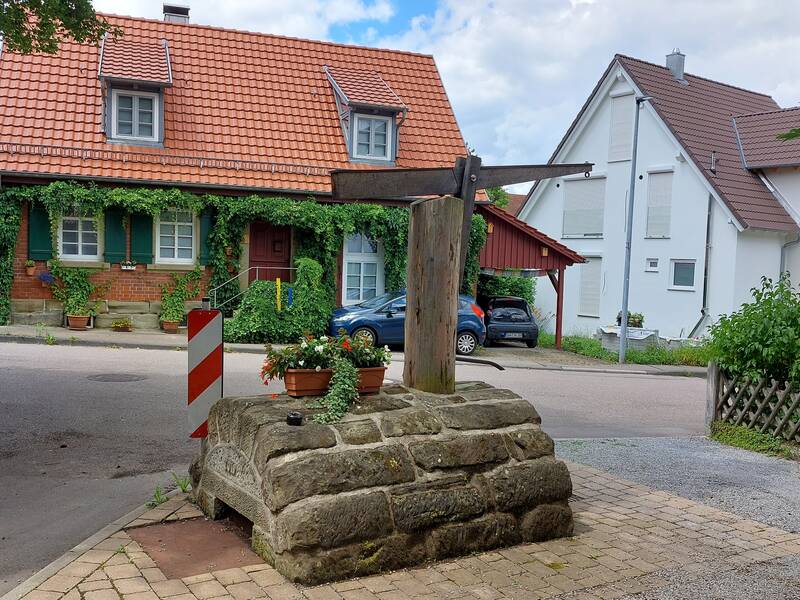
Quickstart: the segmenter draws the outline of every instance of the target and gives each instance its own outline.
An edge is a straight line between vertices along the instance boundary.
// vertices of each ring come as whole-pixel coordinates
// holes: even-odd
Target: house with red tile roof
[[[201,267],[204,291],[215,296],[222,281],[245,289],[253,279],[293,279],[295,260],[319,242],[313,215],[318,204],[332,207],[330,170],[348,168],[449,166],[468,152],[432,55],[322,42],[190,24],[182,16],[166,15],[163,21],[108,15],[123,35],[106,37],[100,46],[65,42],[56,55],[21,55],[0,49],[0,184],[4,190],[40,185],[23,205],[11,292],[13,308],[20,322],[48,319],[52,292],[25,271],[25,261],[34,260],[36,275],[45,270],[49,259],[58,258],[64,265],[95,268],[94,280],[107,286],[106,314],[96,324],[108,326],[116,315],[133,314],[139,327],[156,326],[161,286],[174,274]],[[391,248],[370,229],[369,213],[359,221],[362,231],[334,229],[343,239],[337,262],[326,266],[326,278],[335,270],[337,304],[357,303],[379,295],[396,283],[404,266],[393,260],[394,279],[388,282],[388,253],[405,253],[402,235],[391,240],[404,248]],[[212,203],[202,204],[207,197],[225,198],[258,197],[262,211],[252,213],[239,243],[231,242],[214,271],[213,236],[221,216]],[[131,189],[175,193],[176,203],[149,212],[116,205],[101,213],[87,211],[80,198],[103,193],[121,199]],[[515,243],[537,253],[547,238],[522,227],[526,235]],[[60,204],[67,194],[75,203],[54,215],[52,203]],[[46,185],[66,181],[80,184],[67,190]],[[531,266],[513,263],[509,269]]]
[[[550,158],[552,162],[588,160],[596,164],[590,178],[570,177],[541,181],[533,187],[518,217],[571,246],[588,260],[567,284],[564,300],[565,332],[594,332],[598,327],[615,323],[622,301],[626,211],[631,174],[635,97],[648,97],[641,103],[635,183],[630,290],[630,310],[645,314],[645,327],[659,330],[663,336],[698,336],[721,314],[732,312],[750,298],[750,289],[759,285],[762,276],[774,278],[789,270],[795,283],[800,279],[800,141],[783,142],[775,136],[800,125],[800,109],[781,109],[770,96],[684,72],[684,55],[674,50],[663,66],[616,54]],[[554,300],[545,288],[537,299],[547,311]]]

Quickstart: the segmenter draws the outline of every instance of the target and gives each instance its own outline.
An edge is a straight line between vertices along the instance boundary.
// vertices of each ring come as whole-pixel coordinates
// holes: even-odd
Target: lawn
[[[626,361],[632,364],[706,366],[709,361],[709,349],[705,346],[670,348],[651,348],[644,351],[629,349],[626,354]],[[562,350],[610,362],[617,362],[618,355],[603,348],[600,341],[594,338],[579,336],[563,336],[562,341]],[[555,347],[555,339],[553,335],[548,333],[540,333],[539,340],[539,346],[547,348]]]

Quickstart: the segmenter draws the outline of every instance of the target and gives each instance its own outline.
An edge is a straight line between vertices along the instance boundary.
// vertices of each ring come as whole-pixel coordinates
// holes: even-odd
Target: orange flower
[[[271,398],[274,399],[278,398],[279,396],[280,395],[276,393],[272,393],[274,394],[271,394]]]
[[[347,351],[349,352],[352,351],[352,347],[349,340],[348,339],[344,339],[342,343],[342,347]]]

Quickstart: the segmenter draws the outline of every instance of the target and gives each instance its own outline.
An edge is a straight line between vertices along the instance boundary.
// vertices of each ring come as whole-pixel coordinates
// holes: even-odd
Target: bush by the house
[[[752,288],[753,301],[742,305],[738,311],[721,317],[710,329],[711,339],[711,355],[721,368],[731,375],[739,375],[753,378],[764,377],[781,381],[789,380],[800,384],[800,290],[792,286],[788,274],[784,274],[777,282],[763,276],[760,288]]]
[[[323,273],[321,265],[312,259],[302,258],[296,261],[297,268],[295,283],[291,286],[281,285],[281,310],[278,311],[276,299],[276,283],[272,281],[254,281],[243,296],[240,306],[233,318],[226,321],[224,331],[225,341],[237,343],[287,343],[295,341],[302,335],[309,334],[317,336],[326,333],[332,308],[332,301],[326,288],[323,284]],[[292,287],[293,305],[288,306],[289,287]]]
[[[522,297],[532,306],[534,302],[535,293],[536,279],[527,277],[504,275],[499,276],[493,275],[480,274],[478,278],[477,291],[477,296],[509,296]]]

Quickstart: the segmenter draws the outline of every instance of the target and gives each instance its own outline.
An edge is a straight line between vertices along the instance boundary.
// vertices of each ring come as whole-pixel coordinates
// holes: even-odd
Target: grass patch
[[[768,434],[763,434],[745,427],[719,421],[715,421],[711,426],[711,438],[723,444],[773,456],[778,456],[791,459],[794,455],[791,446],[781,439]]]
[[[631,364],[654,365],[668,365],[707,366],[710,359],[710,350],[706,345],[667,349],[663,348],[650,348],[646,350],[629,349],[626,354],[626,361]],[[600,341],[591,337],[577,336],[562,336],[562,350],[589,357],[611,362],[617,362],[619,354],[604,349]],[[555,336],[548,333],[540,333],[539,340],[539,346],[547,348],[555,348]]]

